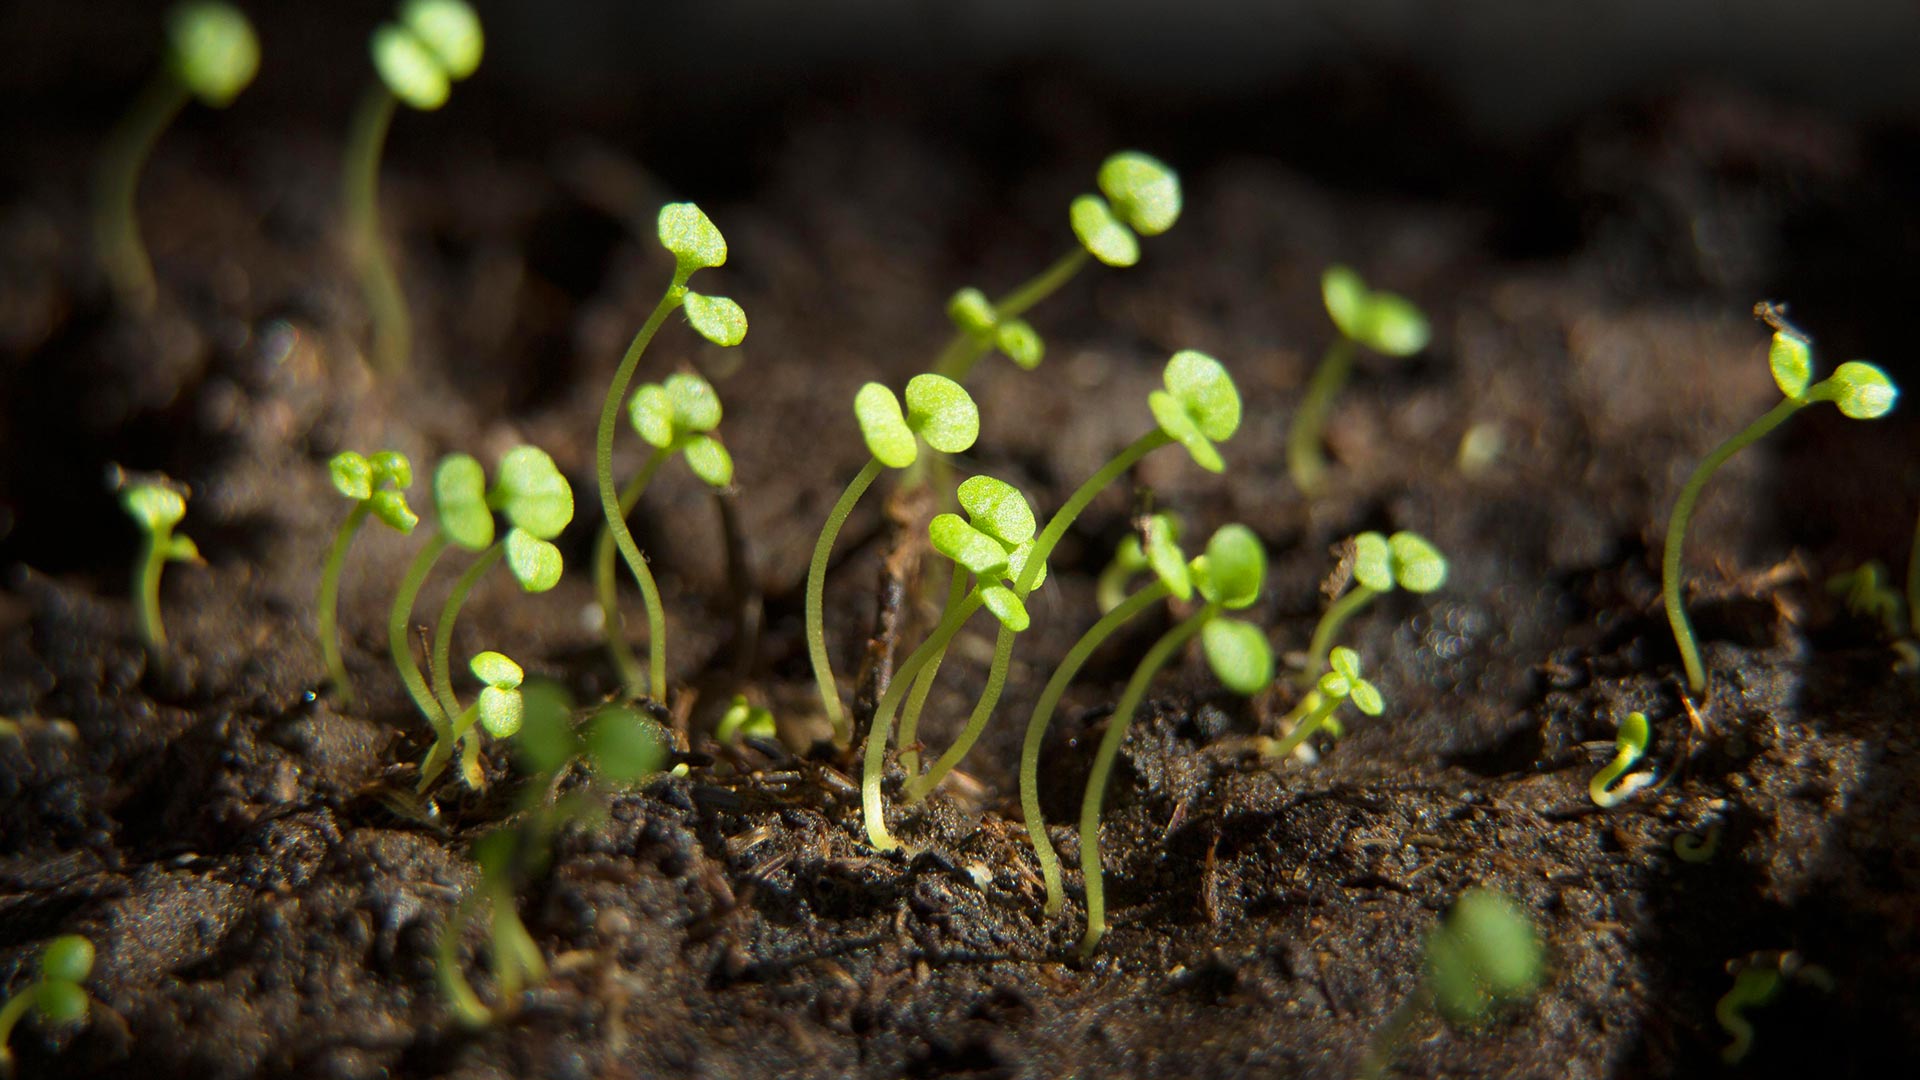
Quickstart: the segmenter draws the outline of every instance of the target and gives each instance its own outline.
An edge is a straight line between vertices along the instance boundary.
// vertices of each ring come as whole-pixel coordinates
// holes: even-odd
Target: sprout
[[[663,296],[631,342],[610,383],[596,431],[596,477],[606,529],[647,601],[650,624],[648,692],[655,701],[664,703],[668,691],[665,633],[657,586],[625,520],[621,490],[614,483],[612,452],[618,413],[644,351],[670,314],[684,306],[695,330],[717,346],[739,345],[748,330],[744,313],[733,300],[691,292],[687,283],[698,270],[723,266],[729,253],[725,238],[707,216],[693,203],[672,203],[661,208],[655,224],[659,244],[675,257],[675,272]],[[723,472],[718,442],[694,438],[712,429],[698,427],[710,415],[717,425],[719,405],[710,390],[670,379],[659,388],[667,406],[662,414],[657,397],[649,393],[644,407],[639,393],[629,411],[637,429],[667,436],[667,447],[654,443],[656,451],[671,448],[684,435],[689,464],[710,482]],[[616,661],[631,690],[635,672],[616,653]],[[607,620],[609,640],[619,633],[617,620]],[[731,483],[731,459],[724,458],[724,472]]]
[[[1650,729],[1645,713],[1633,710],[1619,726],[1616,741],[1616,755],[1613,761],[1594,775],[1590,782],[1589,793],[1592,801],[1603,808],[1613,808],[1654,782],[1655,778],[1651,773],[1626,774],[1644,755],[1650,738]]]
[[[98,258],[119,300],[132,311],[145,312],[153,306],[157,292],[153,268],[137,227],[135,198],[140,174],[156,140],[193,97],[212,108],[226,108],[253,79],[259,65],[259,46],[251,24],[237,8],[220,2],[190,2],[176,5],[167,14],[167,53],[161,70],[108,138],[95,177],[93,223]]]
[[[377,452],[371,459],[351,451],[338,454],[329,462],[329,472],[335,490],[355,504],[338,528],[326,559],[316,600],[318,637],[329,678],[343,704],[352,702],[351,683],[342,658],[337,624],[339,588],[347,551],[369,515],[404,535],[411,535],[419,519],[406,502],[405,489],[411,486],[413,476],[409,458],[395,450]]]
[[[40,955],[39,976],[0,1006],[0,1076],[12,1076],[13,1061],[9,1043],[12,1030],[29,1012],[37,1012],[46,1023],[59,1025],[74,1024],[86,1019],[89,1009],[89,997],[82,985],[91,973],[95,958],[94,946],[87,938],[77,935],[63,935],[48,942]]]
[[[400,102],[420,111],[438,110],[449,98],[452,83],[468,78],[477,69],[484,50],[483,32],[477,16],[463,0],[406,0],[399,9],[398,21],[379,25],[370,38],[369,51],[378,79],[357,108],[349,130],[345,163],[345,200],[352,257],[370,313],[373,331],[372,354],[375,369],[389,374],[406,368],[411,354],[411,321],[402,287],[380,236],[377,192],[381,153],[395,111]]]
[[[1681,561],[1686,530],[1696,501],[1713,473],[1737,452],[1766,435],[1798,411],[1818,402],[1831,402],[1849,419],[1875,419],[1891,411],[1898,393],[1892,382],[1878,367],[1857,360],[1841,364],[1830,377],[1811,385],[1812,355],[1809,340],[1788,324],[1774,305],[1762,303],[1755,313],[1775,329],[1769,353],[1769,366],[1784,399],[1742,431],[1715,448],[1690,475],[1677,498],[1666,531],[1662,563],[1663,603],[1683,661],[1689,691],[1697,696],[1707,689],[1707,676],[1684,605],[1681,576]]]
[[[520,688],[524,679],[523,669],[506,655],[484,650],[470,659],[470,670],[485,686],[470,705],[457,711],[451,724],[436,730],[435,740],[421,766],[416,790],[424,794],[450,762],[456,749],[462,753],[461,774],[469,788],[479,789],[485,782],[478,763],[479,742],[475,734],[476,726],[495,739],[509,738],[520,731],[524,716],[524,703]]]
[[[1835,575],[1827,581],[1827,591],[1842,598],[1849,614],[1879,622],[1887,636],[1898,637],[1906,627],[1905,606],[1900,593],[1892,587],[1886,567],[1877,560],[1871,560],[1850,571]]]
[[[1369,290],[1358,274],[1345,266],[1333,266],[1322,274],[1322,292],[1326,309],[1340,334],[1328,349],[1308,385],[1288,435],[1288,468],[1295,485],[1307,496],[1317,496],[1325,491],[1327,466],[1321,446],[1324,427],[1334,401],[1350,375],[1357,347],[1392,357],[1410,357],[1425,348],[1431,335],[1428,321],[1415,305],[1398,294]]]
[[[770,710],[752,705],[744,694],[736,694],[716,727],[715,740],[724,743],[734,743],[747,738],[772,739],[778,734],[774,715]]]
[[[133,596],[142,637],[150,652],[157,655],[167,642],[159,605],[160,578],[167,562],[204,563],[194,542],[183,534],[174,534],[173,529],[184,517],[186,506],[186,490],[163,475],[149,480],[127,484],[120,492],[122,506],[143,532],[143,544],[133,573]]]
[[[1751,953],[1745,960],[1728,961],[1727,969],[1734,979],[1732,987],[1715,1005],[1715,1018],[1732,1040],[1721,1052],[1721,1058],[1728,1066],[1740,1063],[1752,1049],[1754,1026],[1744,1015],[1746,1010],[1770,1004],[1781,992],[1790,978],[1829,992],[1833,989],[1832,976],[1822,968],[1809,964],[1795,951]]]
[[[1384,702],[1376,687],[1361,677],[1359,657],[1354,650],[1342,646],[1332,649],[1329,660],[1332,670],[1321,676],[1315,685],[1315,690],[1304,697],[1294,713],[1282,721],[1283,728],[1292,723],[1286,735],[1278,739],[1267,738],[1262,741],[1263,754],[1271,759],[1282,759],[1291,754],[1311,736],[1329,723],[1340,705],[1349,701],[1363,714],[1377,718],[1384,711]]]

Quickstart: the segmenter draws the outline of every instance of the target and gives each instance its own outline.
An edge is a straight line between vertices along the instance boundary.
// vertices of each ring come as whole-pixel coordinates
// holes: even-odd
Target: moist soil
[[[1911,726],[1920,692],[1879,630],[1827,595],[1826,577],[1872,557],[1903,564],[1916,495],[1911,410],[1868,425],[1816,408],[1716,476],[1690,534],[1687,564],[1713,686],[1690,711],[1659,600],[1658,546],[1677,487],[1706,450],[1776,401],[1752,302],[1783,299],[1816,337],[1823,367],[1866,353],[1907,376],[1908,301],[1895,293],[1914,240],[1915,139],[1711,90],[1622,105],[1520,146],[1480,139],[1404,85],[1317,122],[1315,108],[1351,100],[1337,82],[1192,118],[1021,70],[944,94],[877,79],[816,87],[714,155],[685,164],[698,124],[669,119],[643,137],[542,137],[524,109],[493,128],[405,119],[386,173],[386,222],[417,321],[414,366],[398,377],[369,373],[365,309],[345,265],[334,197],[337,143],[320,121],[238,133],[197,115],[163,140],[140,196],[163,295],[151,316],[116,312],[90,263],[82,191],[94,127],[21,131],[0,220],[5,368],[0,485],[0,975],[20,987],[49,936],[78,931],[98,946],[90,1024],[13,1034],[26,1076],[1345,1076],[1420,978],[1423,934],[1466,887],[1500,888],[1537,920],[1551,963],[1538,998],[1471,1031],[1416,1017],[1394,1058],[1408,1076],[1701,1076],[1722,1071],[1715,1004],[1750,953],[1794,949],[1832,984],[1791,983],[1757,1021],[1748,1075],[1878,1075],[1920,1041],[1920,749]],[[326,543],[344,512],[324,465],[340,449],[498,455],[525,440],[553,453],[583,509],[561,544],[573,569],[554,592],[530,598],[496,574],[465,609],[455,655],[499,648],[588,703],[616,687],[589,614],[593,427],[611,368],[669,274],[649,219],[666,198],[697,198],[729,237],[732,260],[695,284],[741,301],[753,323],[744,347],[720,351],[671,322],[642,363],[641,379],[699,369],[722,394],[739,490],[721,500],[669,467],[634,519],[666,594],[679,774],[614,798],[604,821],[564,828],[518,909],[554,972],[478,1033],[457,1026],[436,988],[434,942],[475,873],[471,841],[514,815],[522,787],[496,750],[484,794],[445,790],[431,819],[396,809],[428,739],[385,659],[384,610],[415,542],[370,528],[353,550],[341,608],[356,705],[323,694],[311,604]],[[984,436],[960,466],[1015,482],[1044,512],[1151,422],[1144,400],[1171,350],[1201,348],[1235,372],[1248,416],[1218,478],[1164,449],[1093,505],[1058,551],[993,725],[955,779],[921,808],[890,799],[901,851],[879,855],[863,841],[855,765],[823,744],[801,630],[801,582],[818,523],[865,457],[847,403],[864,380],[901,384],[939,351],[952,288],[1007,289],[1070,245],[1062,210],[1109,148],[1148,148],[1183,167],[1188,211],[1135,270],[1088,272],[1032,313],[1050,352],[1035,374],[993,360],[974,379]],[[1308,762],[1262,763],[1250,745],[1292,702],[1288,688],[1237,700],[1187,654],[1158,679],[1120,754],[1102,833],[1113,932],[1086,962],[1078,871],[1062,915],[1048,919],[1013,780],[1026,708],[1093,613],[1092,577],[1144,504],[1177,510],[1195,535],[1245,521],[1272,552],[1259,618],[1282,653],[1303,648],[1354,531],[1415,529],[1452,558],[1443,591],[1380,600],[1347,631],[1389,704]],[[1434,345],[1412,361],[1364,359],[1327,427],[1336,491],[1308,502],[1285,479],[1286,422],[1329,336],[1317,274],[1341,260],[1433,315]],[[846,679],[926,632],[939,592],[874,498],[841,536],[826,619]],[[124,585],[137,540],[101,480],[111,466],[166,472],[193,487],[185,524],[208,563],[166,570],[164,654],[142,650]],[[1070,868],[1086,764],[1132,667],[1167,615],[1104,647],[1068,694],[1045,747],[1043,809]],[[1657,787],[1607,811],[1586,795],[1625,714],[1650,716]],[[922,724],[929,746],[950,741],[982,685],[991,632],[978,622],[958,642]],[[712,725],[735,692],[776,711],[780,738],[718,746]],[[461,955],[483,998],[494,1000],[482,933],[468,931]],[[1342,135],[1357,124],[1408,153],[1393,162]],[[1470,428],[1498,440],[1492,461],[1461,465]],[[1686,836],[1719,838],[1704,863],[1675,855]],[[435,611],[454,573],[443,568],[417,611]],[[617,472],[638,468],[637,439],[622,433]]]

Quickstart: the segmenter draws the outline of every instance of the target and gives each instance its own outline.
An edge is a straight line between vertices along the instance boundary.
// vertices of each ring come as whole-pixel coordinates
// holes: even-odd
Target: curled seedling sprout
[[[1655,775],[1645,772],[1628,775],[1628,771],[1644,757],[1650,738],[1650,726],[1644,713],[1633,710],[1619,726],[1616,738],[1616,756],[1610,763],[1594,775],[1589,784],[1589,794],[1594,803],[1604,808],[1617,806],[1654,782]]]
[[[352,451],[337,454],[328,464],[333,487],[354,505],[338,528],[325,562],[316,603],[317,633],[329,679],[344,705],[352,700],[351,683],[342,658],[338,630],[338,595],[346,555],[357,533],[370,516],[404,535],[410,535],[420,520],[407,503],[405,492],[414,479],[409,458],[395,450],[376,452],[371,459]]]
[[[150,652],[156,654],[167,644],[160,608],[159,595],[162,570],[167,562],[204,563],[197,547],[188,536],[173,531],[186,512],[186,496],[183,488],[163,476],[130,483],[120,490],[121,505],[143,532],[143,543],[134,567],[132,591],[142,637]]]
[[[595,466],[603,516],[616,547],[649,602],[650,619],[659,609],[657,587],[627,524],[621,506],[621,493],[614,480],[612,453],[618,414],[643,353],[668,316],[683,308],[692,327],[711,343],[727,348],[741,343],[749,328],[743,309],[729,298],[700,294],[687,288],[691,276],[699,270],[724,266],[729,253],[725,237],[694,203],[672,203],[661,208],[655,226],[659,243],[675,258],[675,269],[669,286],[624,353],[609,386],[596,431]],[[648,693],[655,700],[664,704],[668,690],[664,627],[655,627],[651,636]]]
[[[1287,453],[1289,474],[1300,491],[1311,497],[1325,493],[1327,465],[1322,449],[1323,432],[1334,401],[1348,380],[1358,348],[1397,358],[1412,356],[1425,348],[1431,338],[1429,321],[1411,301],[1389,292],[1370,290],[1356,272],[1344,266],[1332,266],[1322,274],[1322,293],[1325,306],[1339,333],[1313,374],[1288,432]]]
[[[655,475],[669,458],[680,453],[695,476],[717,490],[727,490],[733,482],[733,462],[724,445],[712,434],[722,418],[721,402],[710,383],[696,375],[678,372],[658,384],[642,384],[629,403],[629,414],[633,427],[653,450],[643,468],[619,493],[619,510],[623,519],[630,515]],[[646,693],[644,674],[626,640],[616,595],[615,540],[610,526],[603,524],[594,549],[594,581],[610,656],[631,698]],[[666,617],[652,573],[643,559],[637,576],[647,616],[652,670],[665,670]]]
[[[1663,602],[1683,662],[1689,692],[1698,696],[1707,690],[1707,676],[1684,604],[1681,560],[1686,530],[1696,502],[1710,477],[1734,454],[1761,438],[1802,409],[1819,402],[1832,402],[1848,419],[1880,418],[1893,408],[1899,391],[1880,368],[1860,360],[1840,364],[1829,378],[1812,383],[1812,350],[1808,339],[1788,324],[1775,307],[1762,303],[1755,312],[1775,329],[1769,353],[1769,365],[1783,400],[1739,433],[1717,446],[1692,472],[1677,498],[1667,526],[1662,562]]]
[[[496,739],[510,738],[521,729],[524,713],[523,699],[520,690],[524,677],[523,669],[506,655],[484,650],[470,660],[470,670],[485,685],[472,703],[455,714],[451,723],[435,732],[435,740],[421,766],[417,791],[424,794],[452,760],[456,751],[461,755],[461,776],[470,788],[479,789],[484,783],[478,760],[480,745],[476,732],[481,731]]]
[[[404,0],[397,13],[397,20],[377,26],[370,40],[370,54],[378,78],[357,107],[349,129],[344,170],[344,192],[351,255],[372,318],[372,359],[376,370],[390,374],[405,369],[411,354],[411,321],[401,283],[381,240],[378,207],[380,159],[389,127],[399,103],[425,112],[440,109],[450,96],[451,85],[475,73],[484,52],[484,36],[478,16],[463,0]]]
[[[1311,736],[1331,723],[1337,708],[1350,701],[1364,715],[1376,717],[1383,712],[1384,702],[1376,687],[1362,677],[1358,653],[1340,645],[1332,650],[1329,660],[1332,670],[1321,676],[1312,692],[1302,700],[1306,710],[1295,719],[1283,737],[1263,740],[1263,754],[1276,761],[1290,755]]]
[[[1728,961],[1727,969],[1734,979],[1732,987],[1715,1005],[1715,1019],[1732,1040],[1722,1049],[1721,1058],[1728,1066],[1740,1063],[1752,1049],[1755,1032],[1752,1022],[1745,1015],[1746,1010],[1770,1004],[1785,988],[1789,980],[1801,981],[1829,993],[1833,987],[1832,976],[1822,968],[1809,964],[1795,951],[1752,953],[1744,960]]]
[[[1877,560],[1871,560],[1852,570],[1835,575],[1827,581],[1827,592],[1842,598],[1848,612],[1854,616],[1878,622],[1889,637],[1899,637],[1906,627],[1905,605],[1899,592],[1892,587],[1886,567]]]
[[[837,746],[851,745],[852,727],[842,705],[827,646],[824,625],[824,582],[833,544],[855,506],[884,468],[904,469],[916,463],[920,441],[942,454],[962,453],[973,445],[979,432],[979,413],[973,400],[956,381],[936,374],[921,374],[908,381],[905,391],[905,411],[891,389],[879,383],[866,383],[856,394],[853,411],[872,459],[855,476],[832,507],[816,543],[810,563],[805,596],[805,626],[814,678]]]
[[[1148,554],[1148,544],[1143,542],[1143,536],[1151,538],[1157,528],[1161,533],[1164,543],[1178,543],[1182,525],[1175,515],[1161,513],[1140,518],[1137,532],[1130,533],[1116,547],[1113,557],[1097,577],[1095,598],[1098,609],[1104,614],[1112,611],[1127,599],[1126,589],[1133,578],[1155,568]]]
[[[37,1012],[46,1023],[61,1025],[78,1023],[88,1017],[89,997],[82,985],[91,973],[95,958],[95,948],[88,939],[79,935],[62,935],[48,942],[40,956],[38,977],[0,1006],[0,1078],[13,1076],[14,1063],[9,1044],[12,1029],[30,1012]]]
[[[1246,696],[1256,692],[1271,680],[1273,661],[1264,633],[1255,625],[1223,616],[1225,611],[1246,609],[1258,599],[1266,574],[1266,555],[1256,535],[1243,525],[1227,525],[1212,535],[1205,551],[1188,566],[1190,581],[1204,602],[1200,609],[1165,633],[1144,655],[1127,683],[1097,749],[1082,802],[1079,821],[1081,860],[1089,921],[1081,946],[1081,955],[1090,955],[1108,930],[1099,847],[1099,823],[1104,795],[1120,746],[1154,676],[1197,634],[1209,665],[1227,689]]]
[[[139,231],[135,203],[140,174],[158,138],[187,103],[196,98],[211,108],[225,108],[253,80],[259,65],[259,45],[251,24],[239,9],[221,2],[188,2],[170,8],[166,22],[167,53],[161,70],[142,92],[109,137],[98,164],[94,182],[93,228],[97,256],[120,303],[136,313],[150,310],[158,294],[153,269]]]
[[[769,709],[752,705],[745,694],[736,694],[716,727],[715,740],[722,743],[736,743],[748,738],[773,739],[777,737],[777,727],[774,715]]]

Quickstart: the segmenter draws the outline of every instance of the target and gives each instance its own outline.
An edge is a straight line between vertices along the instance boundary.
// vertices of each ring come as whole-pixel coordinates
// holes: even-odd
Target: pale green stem
[[[1024,600],[1031,590],[1038,575],[1052,551],[1078,516],[1097,495],[1129,470],[1146,454],[1173,441],[1164,431],[1155,428],[1126,447],[1077,489],[1048,522],[1037,538],[1013,590]]]
[[[396,668],[415,703],[437,734],[447,727],[449,720],[438,704],[419,665],[414,657],[409,639],[411,615],[417,595],[437,561],[451,543],[444,531],[437,529],[409,566],[391,608],[388,628],[390,652]]]
[[[1308,738],[1322,728],[1346,698],[1329,696],[1316,690],[1309,693],[1295,709],[1294,713],[1304,712],[1304,716],[1298,720],[1287,734],[1277,739],[1266,739],[1263,749],[1264,755],[1270,758],[1283,759],[1289,755]]]
[[[1153,678],[1173,656],[1219,612],[1219,606],[1210,603],[1163,635],[1146,653],[1127,684],[1097,750],[1083,799],[1079,825],[1081,862],[1089,923],[1080,950],[1083,956],[1090,955],[1107,931],[1101,863],[1099,853],[1099,824],[1105,789],[1129,726]]]
[[[478,702],[462,710],[458,710],[457,700],[453,705],[457,711],[450,714],[455,718],[446,728],[436,730],[435,739],[421,765],[416,792],[424,794],[452,760],[455,750],[473,729],[478,717]]]
[[[1058,914],[1065,900],[1059,857],[1048,837],[1040,804],[1038,764],[1045,733],[1062,695],[1094,652],[1126,623],[1171,593],[1166,585],[1158,580],[1123,600],[1085,632],[1066,655],[1049,680],[1034,707],[1024,739],[1019,775],[1023,815],[1043,872],[1047,890],[1046,915]]]
[[[1310,640],[1306,665],[1295,677],[1301,686],[1312,686],[1326,670],[1335,635],[1348,620],[1381,593],[1356,582],[1353,588],[1330,604],[1318,623]]]
[[[982,734],[1004,689],[1016,632],[1002,623],[997,634],[995,650],[985,686],[961,734],[922,776],[910,776],[905,788],[909,801],[917,804],[934,790],[968,753]]]
[[[865,744],[862,783],[863,816],[870,843],[880,851],[892,851],[898,846],[886,828],[880,788],[884,770],[884,751],[892,732],[892,720],[911,684],[921,669],[935,657],[943,653],[953,637],[984,601],[976,588],[960,605],[950,609],[930,636],[907,659],[896,672],[877,705]]]
[[[1695,504],[1708,479],[1735,453],[1766,435],[1800,409],[1818,399],[1811,395],[1820,388],[1816,387],[1799,399],[1787,398],[1742,431],[1724,442],[1708,455],[1692,473],[1680,493],[1670,517],[1665,539],[1662,569],[1664,607],[1683,659],[1689,691],[1697,696],[1706,690],[1707,680],[1682,597],[1681,562],[1685,532]]]
[[[140,175],[157,139],[190,100],[190,90],[169,71],[164,70],[145,87],[107,140],[95,176],[93,226],[98,257],[116,295],[130,310],[141,314],[151,309],[158,294],[154,272],[137,224],[136,195]]]
[[[0,1077],[12,1076],[13,1060],[9,1045],[11,1031],[32,1007],[41,985],[41,980],[36,980],[26,986],[0,1007]]]
[[[640,588],[650,615],[661,610],[657,585],[626,524],[612,472],[612,450],[618,412],[641,355],[667,317],[685,301],[686,283],[692,269],[678,265],[670,286],[630,344],[615,373],[604,402],[596,434],[596,474],[604,518],[618,548]],[[650,626],[649,657],[649,686],[652,699],[664,705],[667,692],[666,637],[663,617],[659,626]]]
[[[338,595],[346,555],[353,540],[371,512],[371,501],[362,500],[357,502],[338,528],[325,562],[316,603],[317,615],[317,630],[325,666],[342,705],[350,705],[353,697],[349,678],[341,653],[338,631]]]
[[[615,568],[615,546],[611,530],[603,523],[596,540],[593,561],[595,587],[609,654],[630,698],[643,694],[643,673],[625,638],[623,620],[618,607]],[[619,508],[622,519],[630,515],[648,486],[670,454],[667,449],[656,449],[640,472],[620,493]],[[646,607],[650,635],[664,636],[664,613],[655,601]]]
[[[481,1001],[461,970],[457,950],[457,937],[471,914],[477,895],[470,893],[457,906],[444,925],[436,946],[436,972],[441,991],[459,1021],[468,1028],[484,1028],[492,1019],[491,1012]]]
[[[831,727],[834,743],[842,747],[852,745],[852,728],[841,703],[824,632],[824,583],[833,544],[856,504],[884,467],[876,457],[871,459],[849,484],[832,508],[817,541],[810,564],[805,597],[805,625],[814,676]]]
[[[513,892],[504,882],[491,887],[492,927],[496,977],[504,1000],[511,1002],[526,984],[544,982],[547,977],[547,967],[543,957],[518,913]]]
[[[458,578],[445,600],[435,629],[430,665],[434,691],[446,716],[455,716],[461,711],[452,684],[451,647],[454,627],[460,612],[470,593],[481,577],[505,555],[505,541],[501,539],[486,549]]]
[[[411,323],[404,293],[379,231],[378,184],[382,150],[398,101],[383,85],[376,85],[363,97],[353,117],[348,135],[344,171],[344,198],[351,258],[358,273],[371,318],[373,366],[381,373],[392,374],[405,369],[410,361]]]
[[[1002,320],[1016,318],[1069,282],[1088,261],[1090,255],[1083,247],[1076,247],[1040,273],[995,302],[994,308]],[[992,350],[993,342],[980,343],[963,332],[956,335],[943,351],[933,370],[938,373],[964,383],[978,362]]]
[[[920,670],[902,713],[898,734],[899,760],[910,781],[917,776],[920,767],[919,754],[915,748],[918,723],[925,701],[935,681],[946,652],[944,648]],[[964,567],[956,563],[953,568],[948,597],[942,612],[943,616],[964,601],[968,588],[968,573]]]
[[[1297,409],[1288,435],[1287,454],[1289,474],[1303,494],[1314,496],[1321,494],[1324,488],[1327,465],[1322,449],[1324,427],[1333,402],[1349,377],[1355,355],[1355,344],[1343,336],[1336,339],[1326,352]]]
[[[1920,637],[1920,522],[1916,522],[1915,535],[1909,558],[1906,588],[1906,595],[1910,627],[1914,636]]]
[[[140,556],[135,565],[133,586],[141,633],[150,653],[158,656],[167,642],[160,606],[160,581],[171,540],[171,526],[146,532]]]

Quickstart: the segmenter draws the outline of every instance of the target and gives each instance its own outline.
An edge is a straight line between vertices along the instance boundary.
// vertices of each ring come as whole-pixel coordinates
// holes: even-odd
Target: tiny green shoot
[[[405,490],[411,486],[413,476],[409,458],[395,450],[376,452],[371,459],[352,450],[338,454],[328,464],[333,487],[354,505],[338,528],[325,562],[316,603],[318,637],[330,681],[344,705],[352,700],[351,684],[341,653],[338,630],[338,595],[346,556],[352,542],[369,515],[404,535],[411,535],[419,520],[406,501]]]
[[[1305,665],[1296,676],[1302,686],[1310,686],[1323,674],[1336,635],[1349,619],[1381,595],[1397,587],[1419,595],[1433,592],[1445,584],[1448,572],[1447,560],[1429,541],[1414,532],[1401,531],[1385,537],[1376,532],[1364,532],[1353,537],[1349,568],[1351,588],[1337,595],[1318,622],[1310,640]]]
[[[752,705],[745,694],[736,694],[715,729],[715,740],[722,743],[737,743],[747,738],[772,739],[777,737],[777,727],[774,715],[769,709]]]
[[[523,669],[506,655],[484,650],[470,659],[470,671],[485,684],[472,703],[454,714],[452,723],[435,731],[435,739],[419,770],[418,792],[424,794],[452,760],[456,752],[461,753],[461,774],[468,787],[478,789],[484,785],[478,762],[479,745],[476,728],[496,739],[506,739],[517,733],[522,727],[524,708],[520,687],[524,679]]]
[[[1332,670],[1320,676],[1313,691],[1302,699],[1303,710],[1296,708],[1300,716],[1287,718],[1293,722],[1286,734],[1278,739],[1269,738],[1262,740],[1262,752],[1268,758],[1278,760],[1289,756],[1311,736],[1329,724],[1339,706],[1349,701],[1364,715],[1378,717],[1384,710],[1384,701],[1376,687],[1362,677],[1358,654],[1350,648],[1338,645],[1330,652],[1329,663]]]
[[[1715,1018],[1732,1040],[1722,1049],[1721,1058],[1728,1065],[1738,1065],[1751,1051],[1755,1033],[1753,1024],[1745,1015],[1747,1010],[1770,1004],[1784,990],[1789,979],[1804,982],[1824,991],[1831,991],[1834,985],[1831,975],[1822,968],[1809,964],[1795,951],[1752,953],[1744,960],[1729,961],[1727,968],[1734,980],[1732,987],[1715,1005]]]
[[[1716,854],[1724,832],[1724,822],[1713,821],[1707,827],[1703,834],[1684,832],[1677,834],[1671,845],[1677,857],[1690,864],[1703,864],[1711,861]]]
[[[1842,598],[1848,612],[1857,617],[1877,621],[1889,637],[1900,637],[1907,626],[1904,602],[1899,591],[1892,587],[1887,569],[1879,560],[1870,560],[1855,569],[1835,575],[1827,581],[1827,592]]]
[[[1321,278],[1324,304],[1339,333],[1312,376],[1287,436],[1288,471],[1297,487],[1310,498],[1325,493],[1327,465],[1322,449],[1323,432],[1334,401],[1348,379],[1358,348],[1397,358],[1409,357],[1425,349],[1431,336],[1428,320],[1411,301],[1389,292],[1370,290],[1357,273],[1345,266],[1328,267]]]
[[[1650,726],[1644,713],[1633,710],[1619,726],[1616,738],[1616,757],[1592,777],[1589,786],[1589,794],[1594,803],[1603,808],[1611,808],[1622,803],[1654,782],[1656,778],[1650,771],[1628,775],[1628,771],[1644,757],[1650,738]]]
[[[167,562],[204,563],[196,546],[188,536],[174,533],[174,527],[185,517],[186,495],[183,488],[163,476],[126,485],[119,494],[122,506],[143,532],[143,543],[133,573],[133,597],[142,637],[150,652],[157,654],[167,643],[160,609],[159,594],[162,570]]]
[[[0,1006],[0,1077],[13,1076],[14,1061],[9,1045],[12,1029],[30,1012],[37,1012],[46,1023],[63,1025],[77,1023],[85,1019],[89,1011],[89,997],[82,985],[91,973],[95,958],[94,945],[81,935],[62,935],[51,940],[41,952],[38,976]]]

